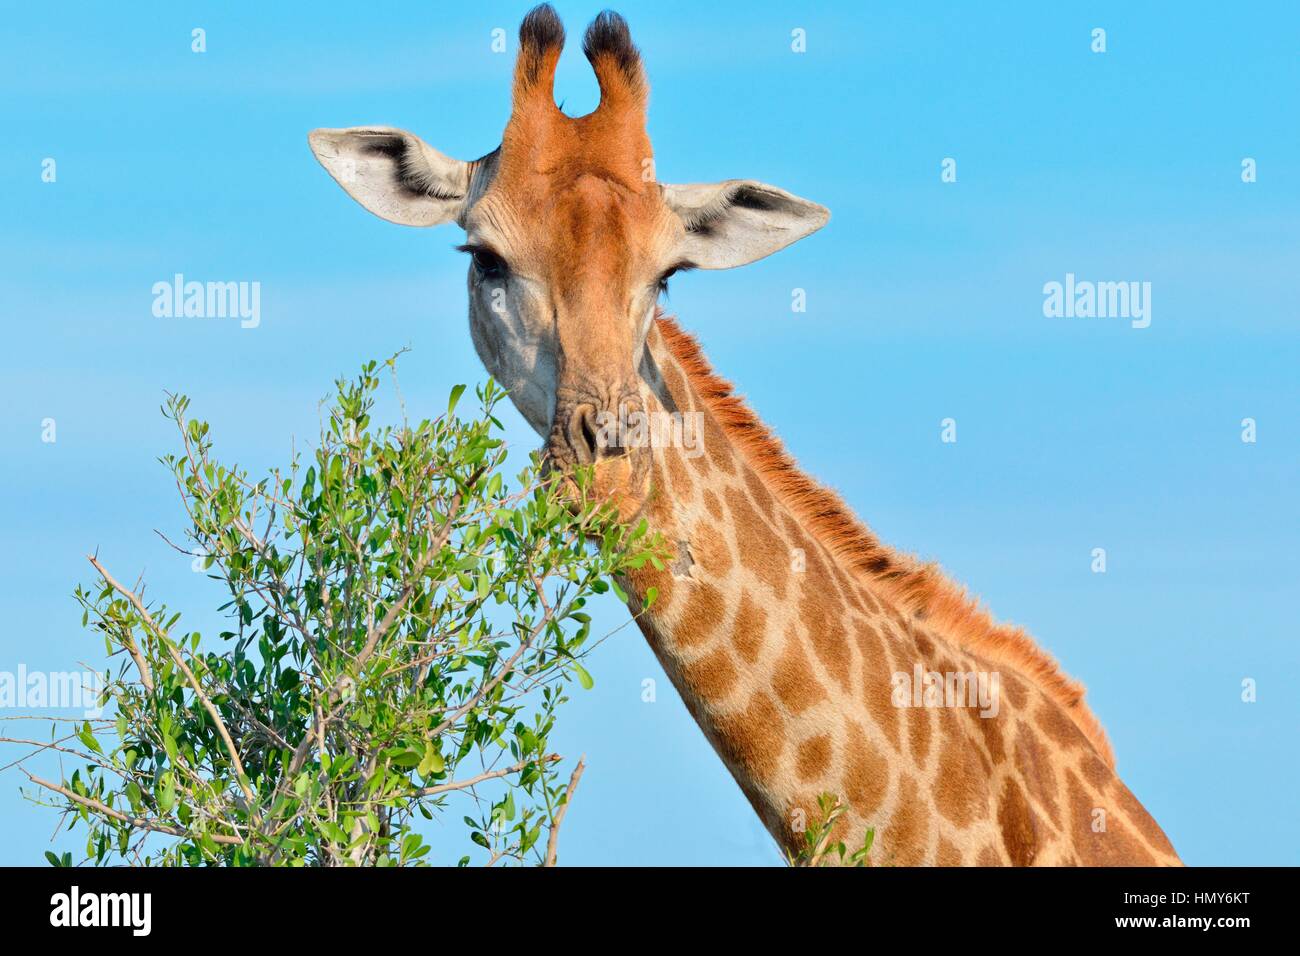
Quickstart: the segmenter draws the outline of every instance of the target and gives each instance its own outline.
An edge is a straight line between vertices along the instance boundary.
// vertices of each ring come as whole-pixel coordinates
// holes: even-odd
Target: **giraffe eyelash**
[[[509,270],[504,258],[487,246],[476,244],[465,244],[455,247],[457,251],[468,253],[472,258],[474,267],[483,278],[491,279],[503,277]]]
[[[693,264],[688,262],[681,262],[665,271],[657,281],[656,286],[659,293],[666,294],[668,289],[668,281],[673,275],[696,268]]]

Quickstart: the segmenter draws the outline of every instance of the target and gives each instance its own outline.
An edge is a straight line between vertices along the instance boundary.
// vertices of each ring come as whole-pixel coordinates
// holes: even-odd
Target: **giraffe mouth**
[[[626,441],[626,434],[608,420],[609,416],[595,412],[591,403],[569,401],[558,406],[544,454],[543,474],[549,478],[558,477],[564,494],[574,506],[594,502],[607,502],[614,505],[621,521],[629,521],[636,517],[645,503],[650,482],[651,450],[647,445]]]
[[[543,468],[544,477],[558,480],[562,495],[575,507],[596,502],[604,502],[614,505],[621,521],[629,521],[636,517],[642,509],[648,497],[650,469],[650,455],[643,450],[636,450],[627,454],[586,464],[556,456],[548,449],[545,453]]]

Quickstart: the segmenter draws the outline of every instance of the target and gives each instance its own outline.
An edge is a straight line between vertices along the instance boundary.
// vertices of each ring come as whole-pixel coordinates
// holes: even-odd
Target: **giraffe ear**
[[[723,269],[744,265],[772,254],[819,229],[829,220],[830,214],[826,208],[772,186],[752,180],[731,180],[713,184],[662,185],[662,194],[666,203],[681,219],[686,231],[680,251],[681,258],[698,268]]]
[[[470,188],[471,164],[447,157],[409,132],[387,127],[357,127],[348,129],[316,129],[309,134],[309,143],[316,157],[340,186],[366,209],[387,221],[410,226],[432,226],[457,220],[462,213]]]

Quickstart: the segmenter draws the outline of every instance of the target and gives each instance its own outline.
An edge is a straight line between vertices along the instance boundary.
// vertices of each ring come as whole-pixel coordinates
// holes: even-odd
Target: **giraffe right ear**
[[[731,180],[712,184],[662,185],[662,198],[681,220],[686,232],[679,253],[681,258],[698,269],[726,269],[747,264],[769,255],[818,230],[828,221],[830,214],[826,208],[773,186],[752,180]]]
[[[346,129],[316,129],[309,134],[309,143],[316,157],[335,181],[367,210],[388,221],[402,225],[426,227],[459,220],[470,190],[471,164],[445,156],[413,134],[390,127],[357,127]]]

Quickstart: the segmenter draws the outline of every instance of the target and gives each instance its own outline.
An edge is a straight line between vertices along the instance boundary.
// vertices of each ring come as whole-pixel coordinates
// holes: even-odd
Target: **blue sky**
[[[787,251],[741,270],[676,277],[669,304],[812,473],[835,487],[888,542],[940,562],[1003,617],[1025,625],[1088,687],[1127,781],[1190,864],[1300,864],[1296,599],[1300,454],[1300,108],[1299,12],[1280,2],[1230,4],[623,3],[653,83],[650,128],[662,181],[760,178],[830,207],[829,227]],[[145,572],[153,593],[195,613],[214,607],[212,586],[169,553],[152,529],[178,530],[179,508],[157,456],[173,448],[158,408],[164,388],[189,393],[225,457],[258,471],[287,459],[291,437],[308,438],[333,377],[409,344],[400,375],[408,407],[436,412],[452,385],[484,377],[468,337],[458,230],[404,230],[366,214],[334,185],[306,149],[309,129],[379,123],[409,128],[446,153],[468,160],[494,148],[507,114],[514,31],[528,4],[315,4],[5,5],[0,51],[0,201],[3,439],[0,670],[66,670],[101,653],[70,598],[93,548],[125,579]],[[633,628],[624,628],[589,661],[597,687],[574,695],[558,744],[590,764],[562,836],[567,863],[776,863],[776,851]],[[261,282],[261,326],[153,317],[151,286],[180,272],[193,279]],[[1136,330],[1124,319],[1044,318],[1043,283],[1079,279],[1151,282],[1152,325]],[[39,861],[55,818],[19,799],[17,774],[0,773],[0,864]],[[599,8],[560,1],[571,39],[556,87],[571,114],[594,107],[597,87],[574,39]],[[508,436],[521,452],[537,440],[511,410]],[[621,625],[625,610],[603,604],[593,629]],[[207,53],[190,52],[191,28],[207,30]],[[807,313],[791,313],[791,288],[807,290]],[[958,442],[940,442],[940,421],[956,419]],[[495,27],[510,35],[510,53],[491,52]],[[1258,702],[1241,702],[1242,679],[1257,680]],[[641,702],[644,678],[658,680],[658,702]],[[1107,573],[1089,569],[1095,547],[1107,549]],[[957,182],[940,182],[941,161],[956,159]],[[790,51],[792,29],[806,30],[807,52]],[[1106,29],[1106,53],[1089,50],[1095,27]],[[57,182],[41,182],[44,158],[57,160]],[[1245,417],[1257,420],[1257,442],[1240,440]],[[41,442],[43,419],[57,421],[57,442]],[[1257,182],[1241,181],[1245,157],[1257,161]]]

